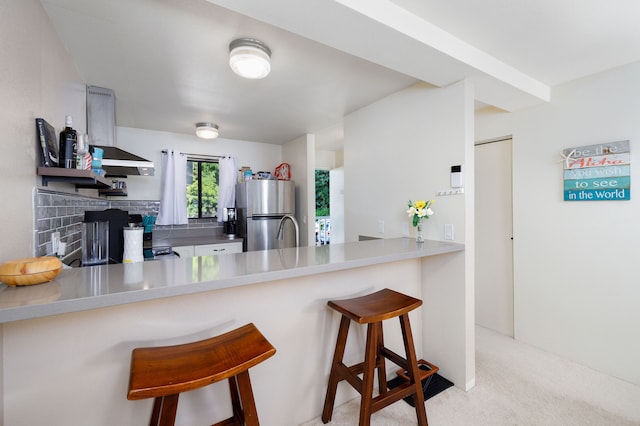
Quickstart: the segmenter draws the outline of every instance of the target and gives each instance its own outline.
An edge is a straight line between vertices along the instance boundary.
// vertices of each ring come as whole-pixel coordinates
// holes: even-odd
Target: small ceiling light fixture
[[[219,130],[218,125],[207,122],[196,123],[196,135],[201,138],[206,139],[216,139],[219,135]]]
[[[237,74],[245,78],[252,79],[261,79],[265,77],[270,73],[271,65],[270,59],[271,51],[265,44],[258,40],[250,38],[240,38],[231,42],[229,46],[230,55],[229,62],[231,69]]]

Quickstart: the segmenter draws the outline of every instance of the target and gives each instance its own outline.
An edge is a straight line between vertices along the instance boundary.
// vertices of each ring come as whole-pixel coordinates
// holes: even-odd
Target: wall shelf
[[[127,196],[128,194],[126,189],[114,189],[108,188],[110,189],[99,189],[99,195],[110,196]]]
[[[51,167],[37,167],[37,175],[42,176],[42,185],[47,187],[49,182],[64,182],[74,184],[78,188],[111,188],[111,182],[103,177],[90,170],[84,170],[63,168]]]

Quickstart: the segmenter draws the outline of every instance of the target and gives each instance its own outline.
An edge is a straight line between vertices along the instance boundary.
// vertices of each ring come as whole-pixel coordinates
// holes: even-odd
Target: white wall
[[[315,162],[315,136],[311,134],[306,134],[295,140],[287,143],[283,147],[283,162],[289,163],[291,167],[291,179],[295,181],[296,191],[296,212],[295,217],[299,223],[300,231],[300,246],[315,245],[315,170],[314,166]]]
[[[330,170],[336,167],[336,151],[319,150],[315,150],[315,169],[324,170]]]
[[[344,243],[344,204],[345,200],[344,193],[344,166],[330,170],[329,192],[330,194],[330,244],[337,244]]]
[[[35,127],[35,117],[43,117],[59,132],[64,125],[65,114],[73,115],[74,128],[86,129],[84,109],[85,98],[84,85],[72,62],[53,29],[39,1],[35,0],[3,0],[0,9],[0,80],[0,125],[2,136],[0,143],[3,153],[0,157],[0,208],[2,220],[2,243],[0,247],[0,262],[20,257],[33,256],[33,235],[32,188],[40,183],[34,172],[40,157],[39,156]]]
[[[434,214],[426,223],[425,239],[444,240],[444,224],[454,224],[455,241],[465,243],[465,251],[457,256],[429,259],[423,262],[423,292],[431,297],[423,301],[424,347],[425,356],[441,368],[442,374],[463,389],[470,389],[475,383],[474,294],[474,206],[473,198],[474,148],[473,86],[465,81],[440,89],[418,85],[403,90],[353,113],[345,118],[344,159],[345,241],[356,241],[359,235],[398,237],[411,222],[406,213],[408,199],[435,198]],[[450,188],[450,166],[461,164],[467,176],[464,195],[435,197],[436,191]],[[437,358],[429,351],[432,346],[454,348],[446,356]],[[384,222],[384,233],[378,233],[379,221]],[[413,238],[416,231],[412,228],[410,232]]]
[[[12,259],[32,256],[34,236],[33,224],[32,191],[39,182],[35,172],[39,157],[35,126],[35,117],[43,117],[59,132],[63,126],[65,114],[74,117],[74,127],[81,129],[86,127],[84,111],[84,86],[71,60],[54,31],[40,3],[36,0],[3,0],[0,4],[0,125],[2,132],[0,143],[3,153],[0,157],[0,210],[2,241],[0,245],[0,263]],[[0,373],[0,419],[4,419],[4,367]],[[0,346],[0,366],[4,360],[4,348]],[[0,338],[4,339],[4,329],[0,327]]]
[[[640,227],[638,223],[639,194],[634,194],[640,172],[640,125],[640,62],[554,88],[552,103],[511,114],[498,113],[478,114],[476,133],[477,140],[512,134],[513,142],[515,338],[636,384],[640,384],[640,296],[638,250]],[[627,139],[631,141],[631,201],[563,202],[563,178],[560,151],[565,148]]]
[[[161,150],[169,148],[188,153],[204,155],[231,155],[235,157],[239,168],[243,166],[251,167],[254,172],[261,171],[269,171],[273,173],[275,169],[282,161],[282,146],[276,145],[220,138],[213,140],[204,140],[192,135],[156,131],[122,127],[117,127],[117,143],[119,148],[124,149],[153,162],[155,166],[155,176],[131,176],[127,178],[128,198],[136,200],[158,200],[160,196],[162,170],[161,163]]]
[[[468,177],[473,175],[465,155],[465,101],[462,84],[458,84],[440,89],[417,85],[392,95],[351,114],[345,118],[345,241],[357,241],[359,235],[390,237],[403,236],[403,228],[410,226],[410,236],[415,238],[415,230],[406,214],[408,199],[436,199],[433,208],[435,213],[426,223],[424,235],[429,239],[444,240],[444,223],[454,224],[456,242],[465,242],[465,195],[435,197],[436,191],[450,188],[450,169],[452,165],[462,164]],[[384,233],[379,233],[379,221],[384,221]]]

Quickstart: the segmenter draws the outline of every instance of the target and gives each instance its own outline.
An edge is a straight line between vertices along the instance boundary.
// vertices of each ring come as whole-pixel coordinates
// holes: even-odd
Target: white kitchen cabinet
[[[222,243],[216,244],[198,245],[194,246],[194,256],[199,256],[214,255],[234,253],[242,253],[242,242],[232,242],[230,243]]]
[[[182,258],[189,257],[194,257],[194,246],[180,246],[176,247],[173,247],[173,251],[177,252]]]

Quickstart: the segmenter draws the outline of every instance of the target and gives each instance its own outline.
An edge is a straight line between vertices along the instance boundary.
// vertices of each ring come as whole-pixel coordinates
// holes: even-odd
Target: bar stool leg
[[[155,398],[154,399],[154,403],[152,411],[152,413],[150,421],[150,426],[158,425],[158,421],[160,417],[160,413],[162,405],[162,397],[157,397]]]
[[[372,412],[373,385],[376,366],[378,362],[378,355],[377,346],[379,343],[379,326],[375,323],[370,323],[367,327],[367,336],[365,354],[365,359],[363,369],[363,374],[361,394],[361,404],[360,411],[359,426],[369,426]]]
[[[233,415],[233,421],[239,424],[244,423],[244,417],[238,387],[236,375],[228,379],[228,381],[232,403]]]
[[[419,371],[414,343],[408,314],[404,314],[399,317],[408,364],[409,377],[411,378],[411,384],[415,386],[414,400],[418,425],[423,426],[428,426],[424,397]]]
[[[341,319],[334,355],[331,367],[327,390],[322,416],[322,420],[325,424],[331,421],[334,405],[337,387],[340,380],[337,369],[338,365],[342,364],[350,322],[349,318],[343,315]]]
[[[237,375],[240,397],[242,404],[242,409],[244,413],[245,426],[259,426],[258,416],[248,370],[245,370]]]
[[[382,351],[381,351],[384,346],[383,327],[382,322],[380,322],[375,324],[379,327],[378,332],[377,354],[378,354],[377,364],[378,372],[378,379],[379,393],[382,394],[386,393],[388,389],[386,377],[386,373],[385,358],[381,355]]]
[[[150,426],[173,426],[175,423],[179,394],[174,394],[155,398],[152,414],[150,422]]]

